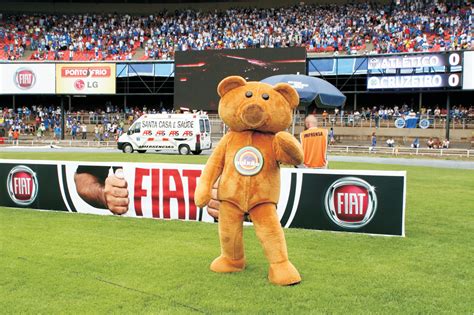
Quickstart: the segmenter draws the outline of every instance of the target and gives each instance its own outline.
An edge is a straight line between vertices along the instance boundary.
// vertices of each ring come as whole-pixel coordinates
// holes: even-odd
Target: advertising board
[[[174,103],[175,108],[184,107],[201,110],[217,110],[219,99],[217,92],[217,87],[220,81],[229,75],[238,75],[243,77],[248,81],[259,81],[268,77],[280,74],[306,74],[306,50],[302,47],[286,48],[231,49],[176,52],[175,58]]]
[[[56,64],[56,94],[116,94],[116,67],[114,63],[80,63],[76,64],[68,63],[63,64]]]
[[[209,222],[214,222],[214,218],[209,215],[205,209],[197,208],[194,203],[194,192],[204,165],[137,163],[124,163],[41,161],[28,161],[0,160],[0,177],[4,182],[0,184],[0,206],[31,208],[105,215],[111,213],[106,207],[93,203],[89,197],[85,197],[78,174],[85,174],[96,177],[102,184],[110,173],[121,168],[128,185],[129,206],[125,216],[164,219],[174,219]],[[316,170],[281,168],[281,190],[277,211],[282,226],[288,228],[299,228],[387,235],[404,236],[405,199],[406,173],[389,171]]]
[[[470,90],[474,90],[474,51],[465,51],[464,54],[463,76],[463,89]]]
[[[11,64],[0,64],[0,94],[55,94],[55,64],[19,63],[13,63]]]

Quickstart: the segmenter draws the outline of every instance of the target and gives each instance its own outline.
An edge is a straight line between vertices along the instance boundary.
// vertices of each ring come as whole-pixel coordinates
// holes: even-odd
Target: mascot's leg
[[[243,245],[243,223],[244,213],[237,207],[231,203],[225,201],[221,201],[219,209],[219,233],[221,248],[221,255],[212,262],[210,269],[215,272],[221,272],[221,273],[242,271],[245,267],[245,261]]]
[[[288,259],[286,242],[282,228],[277,216],[276,207],[274,204],[266,203],[254,207],[250,212],[250,216],[255,227],[256,233],[262,244],[266,256],[270,263],[269,275],[268,277],[271,283],[281,285],[291,285],[301,282],[301,277],[297,270]]]

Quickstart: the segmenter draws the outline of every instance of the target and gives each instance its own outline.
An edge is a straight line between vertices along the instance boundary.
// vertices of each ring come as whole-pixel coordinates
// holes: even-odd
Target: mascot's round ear
[[[299,103],[299,96],[296,90],[290,85],[286,83],[279,83],[275,85],[273,89],[279,93],[287,100],[289,104],[291,109],[293,109],[297,107]]]
[[[231,90],[238,87],[243,86],[247,83],[245,79],[239,76],[231,76],[224,78],[219,84],[217,90],[219,96],[222,97],[226,94]]]

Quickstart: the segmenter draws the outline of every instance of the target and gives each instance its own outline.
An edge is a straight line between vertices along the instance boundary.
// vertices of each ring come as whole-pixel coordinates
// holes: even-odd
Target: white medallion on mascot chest
[[[234,165],[236,169],[241,175],[248,176],[252,176],[258,174],[261,170],[263,166],[263,157],[261,153],[257,148],[251,146],[247,146],[240,149],[236,154],[234,158]]]

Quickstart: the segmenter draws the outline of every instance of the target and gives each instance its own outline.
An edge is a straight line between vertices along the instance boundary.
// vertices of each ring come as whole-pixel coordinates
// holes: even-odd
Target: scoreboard
[[[410,54],[402,55],[396,55],[376,56],[368,57],[367,80],[367,90],[404,90],[402,89],[430,90],[439,89],[437,90],[460,89],[463,87],[463,52],[457,51],[455,52]]]
[[[468,90],[474,90],[474,51],[465,51],[464,54],[463,75],[463,89]]]

